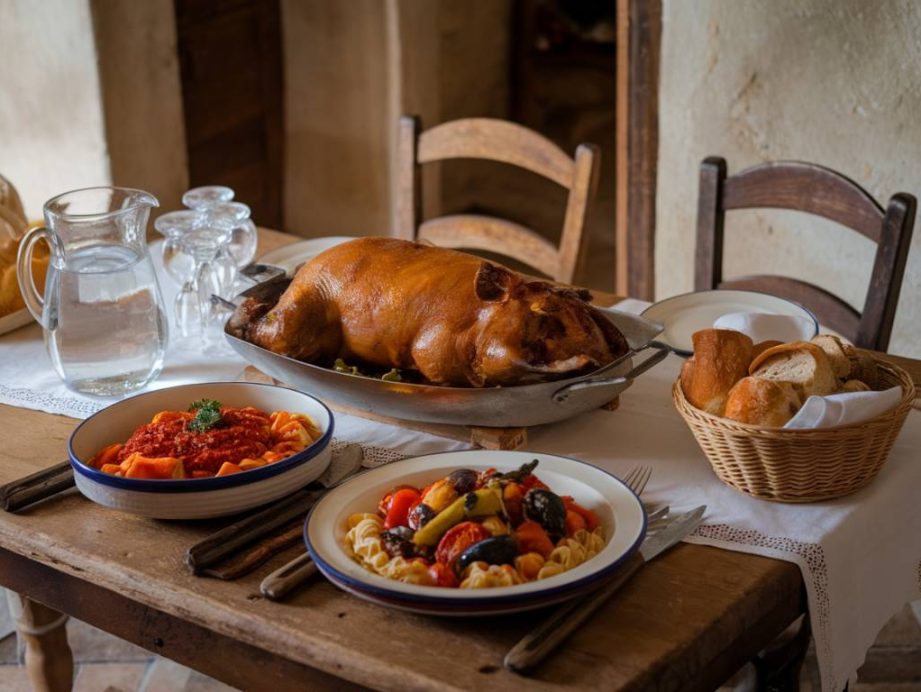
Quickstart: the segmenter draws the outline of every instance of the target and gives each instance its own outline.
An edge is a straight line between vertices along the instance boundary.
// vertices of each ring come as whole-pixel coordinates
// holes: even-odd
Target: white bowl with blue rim
[[[307,517],[304,532],[307,549],[320,571],[336,586],[358,597],[383,606],[420,613],[453,616],[480,616],[529,610],[561,602],[594,590],[605,581],[639,548],[646,532],[646,514],[638,497],[618,478],[595,466],[572,458],[540,453],[509,451],[473,450],[427,455],[391,463],[360,474],[332,490],[320,499]],[[546,579],[512,586],[477,589],[448,588],[416,585],[389,579],[371,572],[354,560],[346,551],[347,518],[354,513],[376,513],[380,497],[397,485],[408,484],[420,488],[458,469],[467,468],[479,471],[494,468],[501,473],[513,470],[534,459],[540,461],[534,473],[558,495],[571,495],[579,504],[595,511],[605,532],[606,544],[599,554],[572,569]]]
[[[322,402],[310,395],[282,387],[259,383],[218,382],[178,386],[140,394],[115,403],[83,421],[72,433],[68,442],[68,452],[77,487],[82,494],[101,505],[139,515],[163,519],[200,519],[229,515],[272,502],[303,487],[321,475],[329,465],[334,421],[332,413]],[[267,412],[283,410],[308,415],[321,431],[321,437],[305,449],[285,459],[254,469],[220,477],[160,480],[125,478],[102,472],[88,465],[90,459],[108,445],[125,442],[137,427],[149,422],[156,413],[166,410],[187,410],[191,403],[201,399],[218,400],[222,406],[239,407],[251,406]]]

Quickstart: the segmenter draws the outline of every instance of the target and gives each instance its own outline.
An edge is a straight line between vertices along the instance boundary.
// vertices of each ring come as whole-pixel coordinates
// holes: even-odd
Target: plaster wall
[[[29,218],[40,218],[44,201],[59,193],[81,187],[112,184],[105,135],[103,109],[89,0],[0,0],[0,129],[0,172],[17,187]]]
[[[883,205],[898,190],[921,196],[921,20],[921,5],[905,0],[773,0],[769,3],[755,0],[664,0],[660,92],[656,259],[656,295],[657,299],[692,290],[699,161],[709,154],[726,157],[730,174],[765,160],[795,159],[822,164],[845,174],[869,191]],[[724,271],[726,276],[760,273],[787,274],[815,282],[862,309],[876,245],[836,224],[793,212],[759,210],[728,213]],[[921,358],[921,232],[916,229],[889,351]]]

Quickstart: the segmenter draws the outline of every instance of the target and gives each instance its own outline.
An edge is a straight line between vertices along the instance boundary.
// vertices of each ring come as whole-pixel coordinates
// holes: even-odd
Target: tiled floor
[[[80,692],[231,692],[233,688],[165,659],[154,656],[145,650],[130,644],[79,621],[71,620],[68,624],[68,636],[74,654],[76,670],[74,690]],[[859,683],[851,688],[855,692],[921,692],[921,626],[910,607],[906,606],[882,631],[859,674]],[[19,664],[15,635],[11,634],[0,640],[0,692],[29,692],[30,688],[24,667]],[[810,651],[801,678],[802,692],[819,692],[820,688],[814,654]],[[4,620],[6,605],[5,599],[0,598],[0,626]]]

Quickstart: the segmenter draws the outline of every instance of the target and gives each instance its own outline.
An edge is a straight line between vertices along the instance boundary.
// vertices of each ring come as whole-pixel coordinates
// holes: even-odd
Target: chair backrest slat
[[[422,133],[419,137],[417,159],[419,163],[427,163],[445,159],[464,158],[484,159],[511,164],[531,171],[556,182],[567,189],[572,186],[574,165],[572,159],[554,143],[535,132],[518,124],[501,120],[485,118],[467,118],[440,124]]]
[[[396,202],[395,236],[407,239],[421,238],[442,246],[487,251],[517,260],[561,282],[571,283],[585,255],[584,231],[591,199],[597,189],[599,170],[599,153],[597,147],[585,144],[578,146],[574,160],[555,144],[538,133],[515,123],[487,118],[468,118],[442,124],[423,132],[418,118],[406,116],[400,119],[398,142],[398,198]],[[480,215],[462,214],[434,219],[421,223],[421,164],[456,158],[476,158],[511,164],[548,178],[569,190],[559,247],[533,231],[513,222]]]
[[[822,323],[834,329],[861,347],[885,351],[888,347],[913,229],[916,201],[912,195],[898,193],[891,198],[885,211],[865,190],[848,178],[822,166],[799,162],[769,162],[745,170],[728,178],[725,160],[710,156],[701,163],[695,269],[695,289],[742,288],[764,291],[799,302],[812,309]],[[814,285],[786,277],[760,276],[723,280],[724,215],[726,211],[747,208],[780,208],[806,212],[838,222],[877,243],[873,271],[862,312],[858,312],[841,299]]]
[[[824,217],[856,230],[874,242],[878,242],[884,213],[879,204],[854,182],[835,172],[818,165],[799,162],[768,162],[742,171],[725,181],[722,199],[722,210],[753,208],[780,208],[800,211]]]
[[[559,258],[556,248],[552,243],[528,228],[507,220],[470,214],[444,216],[424,222],[419,228],[418,239],[425,240],[442,247],[476,249],[512,257],[550,276],[557,275]]]

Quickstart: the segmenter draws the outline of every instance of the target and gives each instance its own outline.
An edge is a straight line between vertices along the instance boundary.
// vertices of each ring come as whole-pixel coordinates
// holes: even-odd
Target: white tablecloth
[[[840,690],[860,665],[883,625],[907,602],[921,596],[921,508],[917,494],[921,484],[921,412],[912,411],[886,465],[873,485],[847,498],[807,505],[786,505],[752,499],[720,483],[671,402],[670,389],[680,367],[681,359],[672,356],[643,376],[622,396],[618,411],[594,411],[562,423],[531,430],[528,449],[577,457],[621,475],[639,463],[652,465],[654,472],[645,494],[651,503],[668,502],[675,512],[705,503],[708,507],[705,522],[688,541],[792,561],[801,568],[806,586],[823,690]],[[0,337],[0,403],[83,418],[108,402],[72,394],[57,380],[45,351],[37,324]],[[409,455],[465,448],[461,443],[341,414],[337,417],[337,439],[361,444],[382,456],[389,450]],[[229,351],[216,357],[171,345],[166,367],[153,388],[196,381],[240,380],[246,364]],[[620,307],[639,309],[643,304],[633,300]]]

